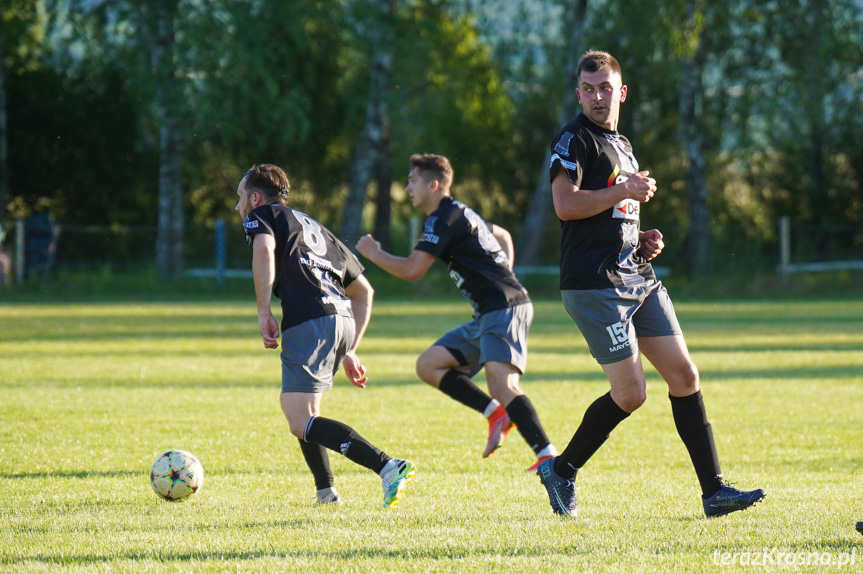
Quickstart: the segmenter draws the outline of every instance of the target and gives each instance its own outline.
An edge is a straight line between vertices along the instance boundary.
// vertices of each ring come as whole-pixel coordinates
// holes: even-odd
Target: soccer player
[[[370,319],[373,289],[362,273],[363,267],[356,258],[329,230],[305,214],[287,207],[290,186],[285,172],[275,165],[263,164],[250,168],[238,185],[236,210],[242,218],[246,238],[253,251],[252,265],[260,331],[265,349],[277,349],[280,332],[282,337],[282,389],[280,404],[315,480],[318,504],[340,504],[342,500],[335,488],[327,450],[339,452],[350,460],[379,474],[383,483],[384,509],[397,507],[416,471],[412,461],[392,458],[371,444],[346,424],[320,416],[322,394],[332,388],[333,376],[341,364],[351,383],[360,388],[366,387],[365,368],[357,358],[356,351]],[[281,298],[282,320],[281,327],[271,312],[271,295]]]
[[[537,457],[537,462],[526,470],[535,470],[539,462],[558,453],[547,437],[532,403],[519,387],[519,379],[526,366],[528,332],[533,316],[533,307],[527,292],[518,281],[511,269],[513,249],[511,236],[506,230],[485,221],[469,207],[451,197],[453,170],[447,158],[439,155],[411,155],[407,191],[414,207],[427,214],[423,232],[409,257],[398,257],[384,251],[371,234],[361,237],[356,246],[359,253],[394,276],[412,281],[423,277],[437,257],[447,264],[451,278],[475,309],[473,320],[447,333],[421,354],[416,363],[417,375],[425,382],[465,405],[483,414],[489,420],[489,436],[483,457],[488,457],[498,448],[514,424]],[[478,388],[470,378],[483,367],[491,397]]]
[[[629,141],[617,131],[620,105],[628,95],[617,60],[606,52],[589,51],[582,56],[577,67],[578,81],[577,96],[583,111],[553,138],[550,171],[554,207],[562,226],[560,284],[564,305],[588,343],[588,347],[610,381],[610,392],[592,402],[568,445],[559,456],[543,462],[537,470],[555,514],[576,515],[576,473],[604,443],[612,430],[646,401],[646,383],[641,361],[642,353],[667,382],[675,426],[688,451],[702,490],[703,510],[709,518],[748,508],[765,497],[765,490],[740,491],[723,483],[716,447],[700,391],[698,371],[689,354],[669,296],[649,262],[665,248],[659,230],[640,231],[640,205],[651,200],[657,189],[655,180],[639,168]]]

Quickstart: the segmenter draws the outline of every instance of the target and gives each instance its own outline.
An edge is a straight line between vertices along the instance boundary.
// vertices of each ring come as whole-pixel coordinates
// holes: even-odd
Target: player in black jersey
[[[351,384],[364,389],[367,380],[365,370],[355,353],[370,319],[373,291],[358,260],[330,231],[309,216],[288,207],[289,181],[283,170],[274,164],[254,165],[240,181],[237,191],[239,199],[235,209],[242,216],[246,238],[253,252],[252,264],[260,330],[265,349],[277,349],[281,332],[282,392],[279,400],[293,435],[297,436],[305,459],[315,479],[318,504],[342,503],[335,487],[326,448],[338,452],[354,462],[378,473],[383,478],[384,508],[396,508],[417,469],[411,461],[391,458],[343,423],[320,416],[322,392],[332,389],[333,376],[341,364]],[[271,311],[271,295],[281,299],[282,321],[280,327]]]
[[[576,515],[575,475],[607,438],[610,432],[646,400],[646,384],[640,356],[644,355],[667,382],[674,421],[693,463],[702,491],[703,508],[707,516],[718,516],[749,507],[766,496],[764,490],[740,491],[723,483],[713,436],[700,391],[698,371],[690,356],[665,287],[656,279],[650,261],[663,250],[662,234],[658,230],[640,231],[640,205],[650,200],[658,188],[647,171],[640,171],[629,141],[617,131],[620,105],[628,96],[617,60],[608,53],[589,51],[581,57],[577,69],[579,86],[576,93],[583,112],[559,132],[552,142],[550,169],[554,207],[562,225],[560,286],[564,304],[587,341],[592,355],[603,367],[612,389],[589,406],[574,436],[560,456],[544,462],[537,471],[548,492],[552,508],[559,515]]]
[[[422,235],[409,257],[397,257],[382,250],[379,243],[370,234],[360,238],[356,247],[361,254],[394,276],[412,281],[423,277],[437,257],[448,266],[450,275],[464,296],[469,300],[475,311],[473,320],[447,333],[420,355],[416,366],[418,376],[425,382],[485,416],[489,422],[489,437],[483,456],[488,457],[500,446],[511,427],[515,426],[535,453],[538,461],[527,470],[535,470],[539,462],[557,454],[544,431],[534,407],[519,387],[519,379],[526,365],[528,332],[533,315],[533,308],[528,295],[511,270],[513,248],[511,237],[506,230],[486,222],[470,208],[450,196],[453,172],[450,162],[443,156],[428,154],[411,156],[407,190],[414,206],[427,214]],[[484,368],[491,397],[479,389],[470,379],[480,368]]]

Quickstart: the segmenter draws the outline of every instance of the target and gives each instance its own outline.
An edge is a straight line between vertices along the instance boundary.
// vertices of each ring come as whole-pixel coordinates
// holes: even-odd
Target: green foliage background
[[[363,34],[363,3],[350,1],[181,0],[177,25],[177,60],[183,83],[184,184],[190,223],[205,224],[229,215],[237,177],[252,163],[273,161],[289,168],[300,207],[311,206],[322,221],[335,226],[366,104],[369,53]],[[789,11],[781,4],[739,0],[709,5],[696,1],[703,25],[691,40],[706,43],[709,59],[702,123],[709,134],[711,207],[716,223],[752,225],[766,230],[782,214],[804,223],[859,225],[863,216],[861,193],[861,85],[863,21],[860,6],[851,0],[806,1]],[[152,225],[155,221],[158,137],[153,112],[153,80],[135,17],[148,8],[148,1],[86,2],[51,0],[9,0],[2,8],[9,131],[9,215],[15,218],[48,206],[63,223]],[[440,152],[452,157],[457,173],[456,193],[475,203],[485,216],[517,230],[543,166],[538,165],[553,133],[562,96],[561,69],[570,54],[559,30],[543,29],[504,41],[472,10],[481,5],[465,1],[413,0],[397,3],[395,63],[391,106],[395,173],[400,177],[410,152]],[[654,226],[685,225],[687,217],[683,180],[685,164],[676,124],[680,58],[688,49],[679,29],[686,2],[677,0],[652,3],[590,1],[590,47],[611,50],[621,61],[632,100],[623,107],[622,130],[632,138],[641,164],[656,174],[664,193],[663,208],[647,214]],[[812,150],[817,148],[823,176],[816,190],[810,187]],[[506,1],[497,8],[516,20],[530,10],[517,1]],[[561,13],[566,3],[547,0],[530,9]],[[541,51],[541,61],[515,57],[529,49]],[[403,220],[406,206],[396,193],[395,217]]]

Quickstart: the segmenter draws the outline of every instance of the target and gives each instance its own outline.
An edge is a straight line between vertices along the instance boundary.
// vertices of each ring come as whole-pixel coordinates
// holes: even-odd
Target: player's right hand
[[[640,202],[648,202],[653,196],[657,190],[655,178],[649,177],[649,172],[645,170],[637,173],[629,177],[626,182],[631,198]]]
[[[366,234],[358,240],[355,246],[358,252],[371,261],[371,256],[375,251],[380,251],[381,247],[379,242],[373,238],[372,234]]]

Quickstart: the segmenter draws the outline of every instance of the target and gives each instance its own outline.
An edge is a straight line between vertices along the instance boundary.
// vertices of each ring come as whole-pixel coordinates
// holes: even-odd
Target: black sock
[[[391,458],[368,442],[353,429],[343,423],[318,416],[312,418],[306,428],[304,440],[318,443],[329,449],[340,453],[350,460],[379,474],[384,466]]]
[[[709,497],[722,488],[722,476],[711,425],[708,421],[701,392],[698,391],[692,395],[685,397],[676,397],[669,395],[674,421],[678,432],[688,451],[702,489],[703,496]]]
[[[586,410],[582,421],[566,448],[555,462],[555,472],[566,479],[574,477],[577,470],[581,468],[608,438],[611,431],[629,415],[614,402],[609,392],[595,400]]]
[[[450,368],[442,378],[438,387],[440,391],[459,402],[483,414],[492,399],[474,384],[472,380],[465,374]]]
[[[520,395],[513,399],[505,409],[511,421],[516,425],[517,429],[524,439],[536,454],[548,446],[550,442],[539,420],[537,412],[528,397],[524,395]]]
[[[307,442],[302,439],[298,439],[304,458],[315,480],[315,485],[318,490],[334,486],[334,477],[329,463],[328,452],[322,445],[312,442]]]

